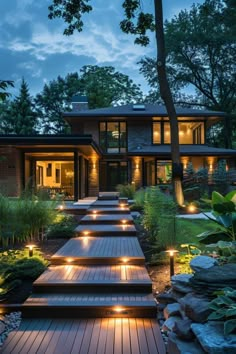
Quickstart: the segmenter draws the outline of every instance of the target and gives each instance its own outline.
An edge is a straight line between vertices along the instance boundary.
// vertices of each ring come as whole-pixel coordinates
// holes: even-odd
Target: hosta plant
[[[209,307],[214,311],[209,315],[208,320],[211,320],[224,321],[224,335],[229,335],[230,333],[234,333],[236,330],[236,290],[235,290],[231,288],[225,288],[215,293],[218,296],[213,300],[211,301]]]

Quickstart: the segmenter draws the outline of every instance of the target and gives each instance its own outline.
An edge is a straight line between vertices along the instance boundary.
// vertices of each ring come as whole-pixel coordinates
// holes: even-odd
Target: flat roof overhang
[[[78,150],[85,155],[89,156],[94,154],[101,155],[101,150],[92,138],[92,135],[84,135],[80,136],[72,135],[58,135],[60,136],[52,135],[40,135],[30,136],[8,135],[0,135],[0,146],[13,146],[19,149],[26,150],[35,150],[39,151],[40,149],[49,150],[55,149],[57,151],[62,151],[69,150],[71,151]]]
[[[180,156],[203,156],[207,157],[208,156],[231,157],[236,157],[236,150],[210,147],[206,145],[180,145]],[[171,145],[161,145],[157,146],[153,145],[152,146],[142,147],[140,149],[136,149],[128,152],[128,156],[156,156],[164,158],[171,157]]]

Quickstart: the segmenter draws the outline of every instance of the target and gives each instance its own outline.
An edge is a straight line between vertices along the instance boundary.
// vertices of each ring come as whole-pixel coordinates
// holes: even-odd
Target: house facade
[[[96,196],[99,191],[114,191],[117,185],[131,183],[137,188],[154,185],[171,183],[172,168],[170,142],[170,123],[165,107],[152,104],[132,104],[121,106],[89,110],[84,99],[76,96],[72,102],[73,108],[71,112],[64,113],[64,118],[71,127],[71,135],[63,136],[41,135],[29,137],[23,136],[0,136],[0,191],[10,196],[18,196],[27,185],[32,186],[38,190],[48,192],[52,198],[58,193],[64,194],[67,199],[75,200],[89,196]],[[176,108],[178,118],[181,161],[185,170],[190,162],[196,171],[202,167],[206,168],[211,172],[216,168],[218,161],[224,159],[227,164],[227,169],[235,169],[236,157],[236,150],[214,148],[206,145],[206,131],[212,125],[224,119],[224,113],[205,110],[200,110],[181,108]]]

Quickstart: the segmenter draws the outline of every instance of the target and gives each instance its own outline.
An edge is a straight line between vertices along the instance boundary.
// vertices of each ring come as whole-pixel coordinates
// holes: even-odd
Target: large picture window
[[[101,122],[100,125],[100,145],[104,152],[109,153],[122,153],[126,152],[127,147],[126,136],[126,123],[124,122]]]
[[[187,122],[178,122],[179,136],[179,144],[205,144],[204,137],[204,122],[185,121]],[[165,121],[160,122],[153,122],[153,144],[170,144],[171,140],[170,123]]]

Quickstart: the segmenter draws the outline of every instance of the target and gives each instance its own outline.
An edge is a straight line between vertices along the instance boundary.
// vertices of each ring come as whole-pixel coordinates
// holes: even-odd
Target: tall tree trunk
[[[154,0],[155,14],[156,41],[157,45],[157,69],[160,88],[160,93],[166,107],[170,122],[171,140],[171,147],[172,169],[172,180],[175,198],[176,202],[180,205],[184,205],[184,200],[182,188],[182,165],[180,162],[179,141],[178,126],[178,122],[176,113],[166,73],[166,64],[165,45],[163,23],[163,15],[162,0]]]

